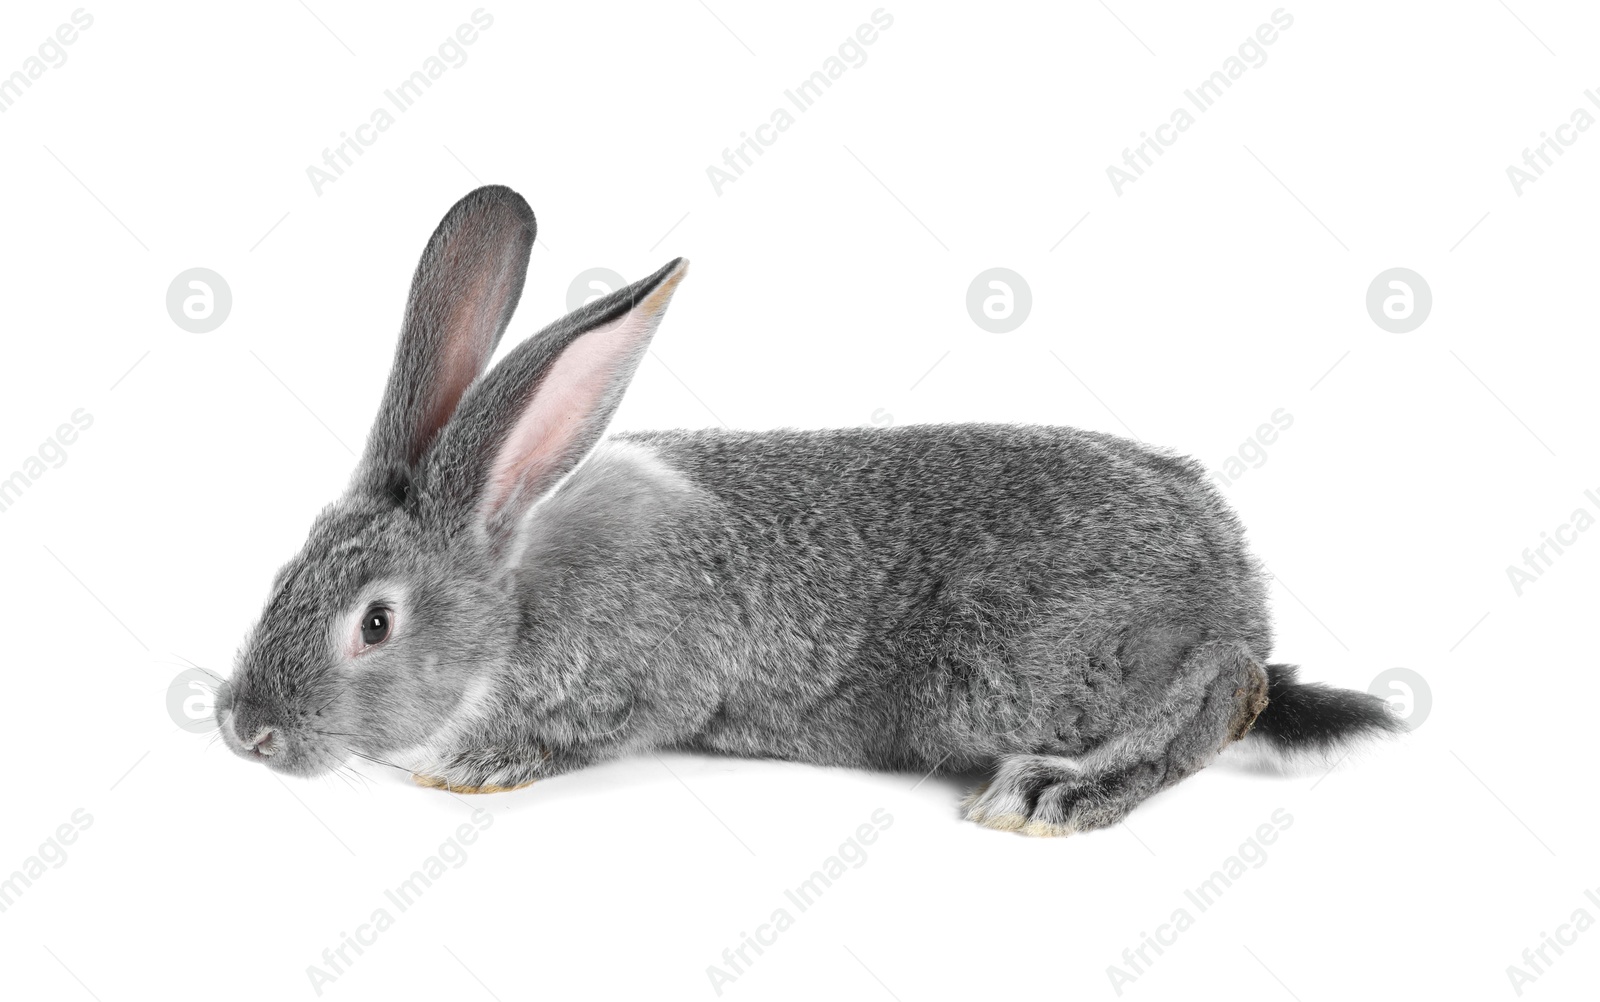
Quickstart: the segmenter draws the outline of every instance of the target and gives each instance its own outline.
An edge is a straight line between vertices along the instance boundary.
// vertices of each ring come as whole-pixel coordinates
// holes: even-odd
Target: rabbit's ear
[[[471,390],[428,457],[419,490],[436,515],[455,529],[476,525],[498,552],[514,534],[522,516],[582,460],[603,434],[664,313],[674,289],[686,273],[687,262],[680,257],[645,279],[586,305],[517,347]]]
[[[462,396],[487,365],[519,301],[536,230],[533,212],[521,195],[503,186],[482,186],[452,206],[434,232],[416,268],[388,384],[356,480],[370,489],[387,490],[409,479],[419,461],[456,410]]]

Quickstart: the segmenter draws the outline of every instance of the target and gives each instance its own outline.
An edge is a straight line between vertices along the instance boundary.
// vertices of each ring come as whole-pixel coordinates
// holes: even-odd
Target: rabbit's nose
[[[261,729],[254,738],[246,741],[247,750],[257,756],[268,757],[276,753],[278,746],[278,737],[276,731],[269,727]]]

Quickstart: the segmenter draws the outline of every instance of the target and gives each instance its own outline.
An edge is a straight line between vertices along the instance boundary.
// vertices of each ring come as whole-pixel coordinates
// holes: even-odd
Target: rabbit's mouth
[[[319,742],[306,741],[279,728],[263,728],[244,739],[232,726],[233,721],[222,722],[223,741],[239,756],[264,765],[273,771],[303,777],[310,777],[334,770],[344,761],[336,750],[324,746]]]
[[[317,732],[308,732],[273,722],[256,707],[238,704],[228,686],[224,685],[216,701],[215,718],[222,741],[233,752],[243,758],[261,763],[274,771],[305,777],[314,776],[337,769],[348,756],[348,751],[335,747],[331,737]]]

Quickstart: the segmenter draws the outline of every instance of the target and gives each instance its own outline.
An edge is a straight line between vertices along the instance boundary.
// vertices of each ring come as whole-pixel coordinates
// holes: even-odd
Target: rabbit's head
[[[676,259],[645,280],[591,302],[520,344],[489,372],[484,371],[518,303],[535,234],[535,218],[525,201],[510,189],[491,185],[468,194],[441,220],[417,267],[387,390],[351,484],[316,520],[304,548],[278,573],[260,620],[248,635],[215,705],[222,740],[237,753],[284,772],[309,776],[336,767],[355,754],[386,762],[424,746],[492,697],[494,679],[513,654],[521,617],[513,582],[524,516],[580,463],[602,435],[687,265]]]

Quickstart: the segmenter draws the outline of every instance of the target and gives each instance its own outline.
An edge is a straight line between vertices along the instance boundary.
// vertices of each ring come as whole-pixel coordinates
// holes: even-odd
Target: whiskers
[[[198,664],[180,654],[175,655],[189,667],[195,670],[201,671],[210,677],[219,685],[226,681],[223,677],[214,671],[204,666]]]
[[[361,735],[349,732],[341,732],[311,727],[310,732],[317,737],[325,739],[336,739],[337,743],[343,746],[342,750],[355,757],[374,764],[397,770],[409,777],[410,771],[392,763],[360,751],[349,745],[351,740],[359,739]],[[347,761],[331,770],[332,774],[345,781],[347,785],[351,785],[349,779],[355,779],[361,783],[366,792],[371,792],[371,779]]]
[[[334,768],[330,774],[344,782],[352,791],[356,791],[356,785],[350,781],[353,779],[360,782],[362,788],[360,792],[371,792],[371,780],[350,764],[346,763]]]
[[[408,777],[411,775],[411,770],[380,758],[357,751],[351,750],[351,754],[366,761],[392,769],[404,774]]]

